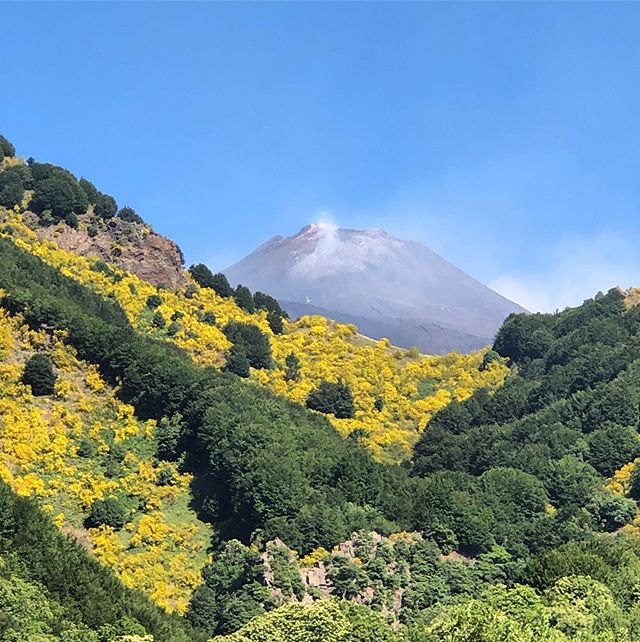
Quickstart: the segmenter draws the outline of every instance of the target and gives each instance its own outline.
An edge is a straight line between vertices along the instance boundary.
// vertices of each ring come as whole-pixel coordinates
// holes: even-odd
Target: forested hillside
[[[441,475],[456,479],[458,487],[467,487],[472,496],[483,491],[476,484],[490,478],[492,486],[500,476],[509,486],[509,495],[518,492],[530,502],[548,502],[556,524],[551,531],[534,522],[515,527],[522,510],[509,514],[502,538],[509,544],[535,550],[563,532],[577,532],[588,526],[613,532],[632,520],[637,510],[634,500],[623,497],[626,493],[635,499],[633,462],[640,453],[638,438],[640,387],[640,308],[626,305],[624,293],[615,289],[580,306],[555,315],[519,315],[508,318],[496,338],[494,349],[510,361],[514,373],[493,397],[481,392],[464,402],[451,404],[436,416],[414,450],[414,473],[429,480]],[[510,510],[506,501],[502,509]]]
[[[466,355],[422,356],[416,351],[395,349],[385,340],[374,342],[358,334],[355,326],[343,325],[318,316],[302,318],[294,323],[284,318],[276,301],[258,292],[253,298],[246,288],[236,294],[224,281],[217,287],[202,287],[193,282],[185,288],[174,290],[158,288],[112,265],[65,251],[53,242],[42,241],[22,220],[20,215],[5,210],[2,220],[16,243],[101,294],[118,300],[134,327],[157,338],[169,341],[184,349],[201,365],[225,366],[294,401],[303,403],[322,382],[344,382],[353,398],[353,406],[345,414],[331,407],[327,409],[332,423],[342,435],[357,434],[378,459],[396,462],[409,458],[413,445],[433,413],[453,399],[464,399],[481,386],[493,389],[502,383],[507,369],[497,360],[483,364],[485,351]],[[244,366],[238,362],[229,326],[235,323],[256,326],[265,345]],[[276,305],[275,312],[265,307]]]
[[[110,264],[65,252],[25,224],[24,212],[41,189],[57,204],[61,182],[80,182],[54,170],[44,187],[20,169],[20,188],[5,193],[0,232],[0,505],[0,611],[28,616],[0,618],[0,641],[108,642],[150,635],[157,641],[216,639],[231,642],[366,642],[624,641],[639,640],[640,547],[636,517],[640,486],[638,425],[640,420],[640,309],[618,289],[555,315],[514,315],[506,320],[491,350],[468,356],[425,357],[359,336],[355,329],[312,316],[292,324],[269,295],[235,289],[202,266],[192,267],[187,287],[171,290],[154,286]],[[41,224],[75,225],[74,208],[91,217],[102,200],[98,191],[79,204],[35,212]],[[5,160],[3,173],[20,165],[0,138]],[[124,585],[143,591],[163,609]]]

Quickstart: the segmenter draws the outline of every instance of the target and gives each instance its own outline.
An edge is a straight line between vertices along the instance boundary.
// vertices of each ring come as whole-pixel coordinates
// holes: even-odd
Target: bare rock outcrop
[[[26,215],[25,220],[41,238],[54,241],[63,249],[80,255],[95,257],[111,263],[153,284],[173,289],[185,286],[187,282],[184,270],[182,253],[177,244],[165,237],[156,233],[147,225],[114,218],[93,227],[87,215],[79,217],[79,226],[76,230],[63,223],[49,227],[41,227],[35,215]]]

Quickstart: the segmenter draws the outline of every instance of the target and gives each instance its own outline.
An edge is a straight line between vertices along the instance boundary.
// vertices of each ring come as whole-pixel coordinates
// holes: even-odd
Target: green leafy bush
[[[164,317],[160,311],[156,311],[152,318],[152,326],[158,329],[163,329],[166,325],[166,321]]]
[[[140,215],[131,207],[126,206],[117,211],[117,217],[124,221],[132,223],[144,224],[144,221]]]
[[[351,390],[348,385],[341,381],[333,383],[328,381],[324,381],[308,395],[306,402],[307,407],[313,410],[327,414],[331,413],[340,418],[353,418],[355,411],[355,407]]]
[[[146,306],[150,309],[152,310],[158,308],[162,303],[162,298],[158,295],[153,294],[149,296],[146,301]]]
[[[38,353],[27,359],[22,377],[22,382],[31,387],[32,393],[36,396],[42,396],[54,394],[57,377],[51,358],[48,354]]]
[[[0,161],[6,157],[15,157],[15,147],[2,135],[0,135]]]
[[[106,525],[118,530],[124,526],[128,515],[128,511],[122,501],[116,498],[111,497],[103,500],[98,500],[94,501],[86,520],[87,527],[96,528],[102,525]]]

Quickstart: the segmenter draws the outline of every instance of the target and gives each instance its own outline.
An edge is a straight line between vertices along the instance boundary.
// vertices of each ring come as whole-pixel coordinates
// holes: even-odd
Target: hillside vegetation
[[[154,420],[144,422],[135,418],[133,407],[119,401],[94,367],[78,360],[74,350],[64,342],[64,330],[50,336],[43,330],[30,330],[19,315],[12,317],[0,309],[0,425],[2,429],[2,449],[0,453],[0,476],[20,495],[39,498],[43,508],[64,531],[86,541],[98,558],[111,566],[128,586],[145,591],[158,603],[170,610],[185,612],[193,589],[200,583],[200,571],[206,562],[206,551],[210,540],[209,530],[189,508],[191,476],[178,471],[177,463],[157,460],[157,426]],[[30,386],[21,382],[25,364],[35,353],[51,355],[57,376],[54,394],[35,397]],[[85,529],[85,519],[93,507],[110,498],[122,505],[124,526],[117,535],[111,523],[94,524]]]
[[[24,224],[21,211],[44,188],[20,170],[21,188],[10,187],[0,226],[0,606],[0,640],[8,642],[114,642],[120,640],[259,642],[366,642],[538,642],[637,642],[640,634],[640,546],[637,501],[640,497],[640,309],[618,289],[555,315],[511,315],[503,325],[490,352],[430,359],[360,337],[353,328],[310,316],[291,324],[268,295],[228,287],[223,278],[194,265],[188,287],[174,291],[157,288],[109,264],[63,251]],[[48,169],[50,205],[75,192],[74,177]],[[36,213],[41,225],[76,225],[69,204]],[[0,137],[5,169],[22,166]],[[101,194],[94,193],[81,216],[92,216]],[[155,607],[136,587],[164,608]]]
[[[0,614],[0,639],[4,642],[150,642],[204,642],[204,636],[193,630],[183,619],[169,615],[142,595],[125,587],[119,580],[93,558],[76,542],[64,536],[38,508],[33,501],[17,495],[0,480]]]
[[[606,478],[581,475],[586,463],[579,465],[573,479],[566,475],[563,487],[582,490],[561,504],[549,481],[513,467],[497,466],[472,474],[451,459],[459,450],[455,429],[449,432],[450,441],[437,450],[459,472],[428,471],[424,458],[427,452],[423,444],[417,453],[415,472],[427,476],[410,479],[401,469],[374,464],[355,443],[340,440],[321,418],[271,397],[227,374],[198,369],[165,342],[145,339],[130,329],[124,313],[5,240],[1,242],[3,306],[13,314],[20,313],[30,326],[64,327],[79,356],[100,365],[103,376],[120,380],[120,395],[124,402],[132,402],[142,417],[159,419],[182,414],[187,425],[182,440],[193,466],[212,480],[203,487],[192,487],[210,521],[217,525],[222,538],[260,533],[259,540],[277,536],[304,552],[319,546],[330,548],[355,529],[390,531],[398,526],[421,529],[444,550],[458,547],[475,555],[501,544],[507,553],[521,560],[602,528],[609,530],[631,520],[636,507],[625,498],[611,504],[604,489]],[[251,591],[235,599],[219,584],[223,605],[236,604],[231,612],[218,613],[218,600],[206,592],[193,601],[188,615],[196,625],[205,620],[214,631],[237,627],[267,606],[265,601]],[[519,412],[514,405],[506,406],[499,395],[513,394],[526,372],[538,373],[540,389],[547,377],[526,356],[516,362],[520,371],[492,397],[480,393],[435,415],[436,426],[461,408],[484,406],[496,413]],[[622,326],[636,322],[636,309],[626,310],[621,296],[614,292],[560,318],[571,318],[578,314]],[[517,580],[521,562],[511,567],[495,561],[489,565],[507,583]],[[507,358],[517,358],[500,343],[525,317],[515,317],[506,324],[495,345]],[[442,596],[454,591],[451,579],[445,579],[442,589],[423,604],[443,605]],[[618,338],[630,337],[632,344],[618,347],[616,353],[633,360],[632,337],[623,333]],[[216,591],[208,583],[218,575],[205,570],[206,591]],[[249,576],[242,575],[232,584],[237,592]],[[553,458],[546,456],[547,466],[555,466]],[[542,317],[555,325],[559,318]],[[602,520],[611,513],[618,521]]]
[[[385,340],[375,342],[358,335],[355,326],[339,324],[318,316],[304,317],[297,321],[283,320],[283,332],[274,332],[268,321],[269,313],[265,310],[245,311],[232,296],[222,297],[211,288],[199,287],[192,283],[185,288],[174,290],[159,289],[133,275],[101,261],[66,252],[53,242],[44,241],[23,223],[20,215],[5,210],[1,217],[16,243],[102,295],[115,298],[123,308],[133,326],[156,337],[165,339],[184,349],[201,365],[224,367],[232,344],[223,329],[230,323],[254,324],[269,339],[271,368],[250,368],[250,379],[294,401],[303,403],[319,382],[342,380],[352,391],[355,407],[353,417],[339,418],[331,414],[330,421],[344,437],[357,430],[363,442],[379,460],[395,462],[410,458],[411,449],[433,414],[452,400],[463,400],[480,387],[495,389],[503,382],[507,369],[498,361],[490,362],[486,368],[481,368],[485,351],[465,355],[423,356],[415,352],[395,349]],[[295,378],[287,374],[286,359],[293,354],[300,363]],[[148,303],[150,297],[158,297],[151,308]]]
[[[522,512],[507,514],[509,526],[504,535],[505,542],[516,537],[535,550],[539,537],[558,537],[564,528],[575,532],[589,526],[614,532],[635,518],[636,502],[623,496],[638,497],[633,481],[634,461],[640,453],[638,435],[640,388],[640,308],[626,306],[623,292],[614,289],[576,308],[554,315],[519,315],[508,318],[496,338],[494,349],[511,361],[514,374],[492,398],[482,392],[461,403],[453,403],[433,418],[428,431],[415,447],[413,472],[427,478],[445,474],[456,479],[459,486],[469,484],[473,494],[476,480],[496,475],[498,471],[510,471],[512,492],[518,487],[528,495],[528,500],[549,501],[557,522],[564,525],[545,534],[533,524],[523,525],[525,530],[515,537],[514,526]]]

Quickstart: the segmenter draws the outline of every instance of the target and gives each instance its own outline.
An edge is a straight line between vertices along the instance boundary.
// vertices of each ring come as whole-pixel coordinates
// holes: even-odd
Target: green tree
[[[275,334],[282,334],[284,331],[283,317],[274,311],[269,311],[267,314],[267,321],[271,330]]]
[[[256,325],[248,323],[243,323],[231,322],[224,327],[223,331],[227,338],[243,352],[248,360],[251,367],[256,368],[271,368],[271,349],[268,338]]]
[[[308,408],[327,414],[331,413],[340,418],[352,418],[355,413],[355,407],[351,390],[347,384],[342,381],[335,382],[335,383],[324,381],[307,396],[306,404]]]
[[[97,202],[100,193],[97,189],[93,183],[84,178],[80,178],[79,185],[84,192],[87,197],[89,203],[93,205]]]
[[[2,135],[0,135],[0,161],[6,157],[15,157],[15,147]]]
[[[76,230],[79,226],[79,220],[77,214],[74,212],[69,212],[65,217],[65,223],[70,227]]]
[[[86,520],[87,526],[94,528],[104,525],[109,526],[117,530],[123,527],[128,516],[128,512],[122,501],[113,497],[102,500],[95,500],[92,505],[88,516]]]
[[[22,201],[27,180],[25,173],[25,169],[28,174],[28,168],[19,165],[9,167],[0,172],[0,205],[11,208],[18,204]]]
[[[635,502],[624,497],[607,493],[602,493],[594,498],[588,508],[591,513],[594,517],[596,529],[612,532],[631,522],[637,513],[637,507]]]
[[[290,381],[299,382],[301,378],[301,364],[299,359],[296,354],[292,352],[287,355],[285,359],[285,380]]]
[[[233,296],[238,306],[245,311],[249,313],[255,313],[255,306],[253,298],[249,289],[243,285],[239,284],[236,289]]]
[[[546,594],[550,607],[552,618],[556,628],[567,636],[569,640],[578,639],[589,634],[594,640],[603,639],[599,636],[606,636],[610,639],[615,639],[624,634],[626,628],[623,614],[607,586],[589,577],[574,576],[560,578]]]
[[[171,417],[163,417],[159,423],[156,433],[157,437],[157,442],[158,456],[162,459],[172,460],[177,456],[180,440],[184,433],[185,429],[185,423],[181,414],[177,413]]]
[[[73,175],[60,168],[54,168],[50,174],[50,177],[35,183],[34,192],[29,207],[37,214],[41,215],[46,211],[50,211],[55,221],[64,220],[72,213],[80,214],[85,212],[88,204],[87,198],[84,192],[79,186]]]
[[[115,199],[111,196],[101,193],[99,193],[94,206],[94,215],[99,218],[105,220],[113,218],[116,214],[118,208]]]
[[[570,505],[583,506],[587,504],[598,485],[600,479],[592,466],[583,462],[574,456],[568,455],[559,460],[551,463],[545,481],[552,503],[557,506]]]
[[[549,347],[552,337],[548,329],[555,321],[550,315],[538,314],[518,314],[512,313],[505,321],[496,336],[493,348],[500,356],[508,358],[515,362],[519,362],[527,358],[531,359],[541,357]]]
[[[208,267],[203,264],[195,264],[190,267],[189,271],[192,277],[200,287],[204,287],[212,289],[220,296],[225,297],[231,297],[233,294],[233,290],[224,274],[220,273],[213,274]]]
[[[144,224],[144,220],[142,218],[133,208],[127,206],[123,206],[117,213],[117,217],[124,221],[132,223]]]
[[[240,377],[245,378],[249,377],[250,371],[250,362],[243,347],[238,344],[234,344],[230,350],[224,367],[225,371],[233,373]]]
[[[27,165],[30,171],[34,183],[50,178],[57,169],[62,169],[50,163],[41,163],[36,161],[32,158],[27,159]]]
[[[256,291],[253,296],[254,302],[256,308],[272,312],[283,318],[287,318],[286,314],[276,299],[269,295],[259,291]]]
[[[22,382],[31,387],[32,393],[36,396],[43,396],[53,394],[57,377],[50,355],[42,353],[37,353],[27,360],[22,377]]]
[[[158,308],[162,303],[162,299],[159,295],[155,294],[149,296],[146,301],[146,306],[150,309],[152,310]]]
[[[225,275],[221,273],[217,273],[213,275],[212,288],[219,296],[227,298],[233,296],[233,290],[230,285]]]
[[[212,642],[263,642],[275,640],[286,642],[325,642],[330,640],[337,642],[400,642],[405,639],[401,634],[397,634],[381,615],[366,607],[346,601],[331,599],[319,601],[310,606],[297,603],[286,604],[252,620],[236,633],[227,636],[214,638]]]
[[[154,315],[153,314],[152,323],[153,327],[160,329],[163,329],[166,325],[166,321],[164,317],[160,311],[156,311]]]
[[[204,584],[195,591],[187,615],[192,624],[210,635],[218,633],[223,634],[235,631],[254,617],[275,606],[274,600],[266,586],[264,575],[264,569],[260,555],[236,540],[231,540],[217,553],[214,559],[203,571]]]
[[[363,569],[348,557],[343,555],[337,555],[330,558],[330,563],[328,564],[327,575],[333,586],[335,594],[341,597],[349,599],[355,597],[368,586],[369,579]]]
[[[20,183],[13,181],[2,181],[2,174],[0,174],[0,205],[4,207],[11,208],[21,203],[24,196],[24,188]]]
[[[640,445],[635,428],[628,426],[622,426],[614,424],[602,429],[596,430],[587,436],[588,450],[586,459],[602,476],[609,477],[624,464],[635,459],[640,453]]]
[[[417,635],[412,639],[422,642],[502,642],[506,640],[518,640],[518,642],[535,642],[539,640],[553,640],[559,642],[563,639],[554,638],[549,614],[541,598],[531,588],[519,586],[511,590],[499,585],[484,593],[481,599],[475,599],[465,603],[445,608],[426,628],[422,635]]]
[[[215,289],[214,286],[215,285],[214,276],[210,269],[204,264],[201,263],[192,265],[189,269],[189,273],[196,283],[201,287]]]

